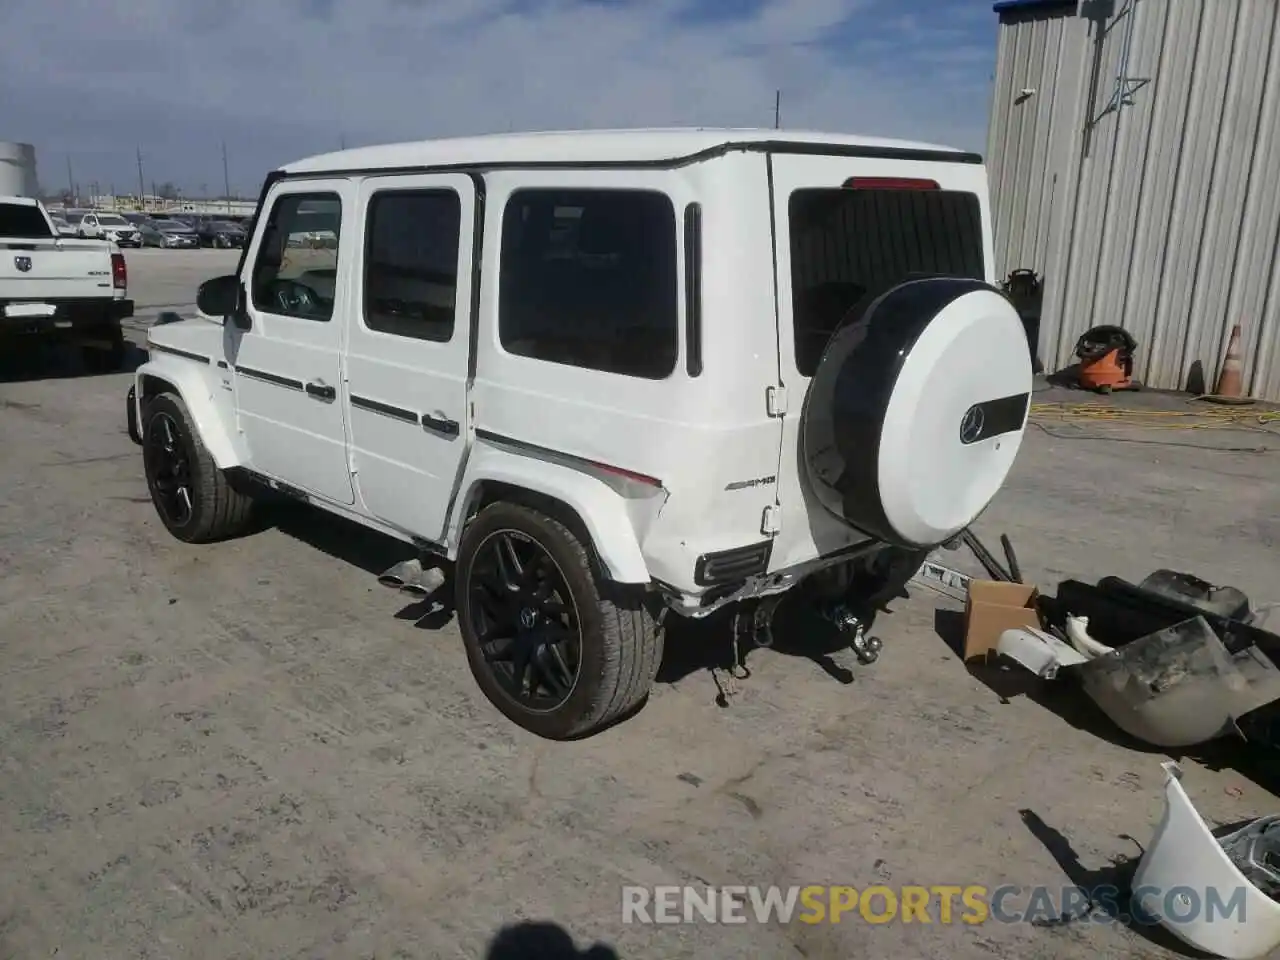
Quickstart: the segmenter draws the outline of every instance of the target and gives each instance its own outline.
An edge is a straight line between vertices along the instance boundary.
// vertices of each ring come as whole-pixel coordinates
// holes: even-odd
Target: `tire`
[[[250,524],[253,499],[245,493],[234,488],[225,473],[219,469],[201,440],[184,402],[175,393],[164,393],[149,399],[144,408],[141,429],[145,471],[149,491],[161,521],[176,539],[189,543],[206,543],[231,538],[243,532]],[[172,430],[176,446],[186,458],[187,498],[190,506],[185,517],[176,514],[166,506],[162,485],[164,481],[157,473],[154,454],[165,425]]]
[[[801,468],[814,499],[838,519],[880,541],[910,550],[930,549],[954,537],[982,513],[1005,482],[1022,442],[1033,383],[1032,367],[1022,320],[1004,294],[982,281],[953,277],[926,277],[902,282],[864,305],[862,301],[850,309],[826,345],[806,391],[800,415]]]
[[[110,344],[105,348],[95,345],[82,346],[82,357],[86,369],[96,373],[108,373],[117,372],[124,366],[126,347],[123,329],[117,323],[95,332]]]
[[[467,525],[462,537],[455,571],[456,610],[470,668],[484,695],[509,719],[531,733],[552,740],[576,739],[596,732],[629,713],[646,698],[660,665],[663,645],[660,629],[640,596],[624,597],[595,572],[595,564],[585,544],[563,523],[522,505],[500,501],[487,507]],[[503,685],[495,666],[488,662],[478,632],[477,611],[481,558],[495,537],[512,536],[541,548],[554,564],[554,572],[570,593],[564,606],[573,610],[578,632],[578,669],[565,699],[549,708],[532,709]]]

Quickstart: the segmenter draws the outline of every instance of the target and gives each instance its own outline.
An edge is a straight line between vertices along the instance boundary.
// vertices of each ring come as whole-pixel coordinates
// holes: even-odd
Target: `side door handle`
[[[457,436],[460,430],[460,426],[458,422],[451,419],[434,417],[425,413],[421,418],[421,422],[423,427],[440,433],[449,436]]]
[[[305,390],[308,395],[312,397],[326,402],[330,402],[336,400],[336,387],[315,382],[308,382],[305,386]]]

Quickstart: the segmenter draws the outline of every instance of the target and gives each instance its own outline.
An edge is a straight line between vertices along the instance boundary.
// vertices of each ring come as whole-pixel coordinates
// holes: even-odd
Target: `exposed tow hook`
[[[762,598],[756,606],[752,620],[752,638],[755,645],[760,648],[770,648],[774,645],[773,624],[774,614],[785,594],[779,593]]]
[[[824,618],[833,624],[842,635],[847,637],[851,648],[861,663],[870,664],[877,660],[883,647],[883,641],[875,636],[867,636],[863,622],[843,603],[835,602],[823,606],[821,612]]]
[[[739,693],[738,681],[746,679],[751,675],[742,658],[740,641],[749,631],[752,643],[756,648],[771,648],[775,642],[772,627],[774,615],[783,597],[782,593],[766,596],[756,603],[748,624],[740,606],[735,613],[731,629],[732,657],[729,667],[712,667],[711,672],[719,691],[717,702],[722,706],[727,706],[730,700]]]

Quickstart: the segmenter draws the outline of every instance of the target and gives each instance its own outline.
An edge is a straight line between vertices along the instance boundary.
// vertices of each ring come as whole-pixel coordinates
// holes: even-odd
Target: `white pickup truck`
[[[85,350],[86,364],[101,371],[119,369],[124,359],[124,341],[121,321],[133,315],[133,303],[127,296],[127,266],[122,252],[110,241],[61,237],[40,201],[31,198],[0,196],[0,343],[14,337],[50,337],[72,341]]]

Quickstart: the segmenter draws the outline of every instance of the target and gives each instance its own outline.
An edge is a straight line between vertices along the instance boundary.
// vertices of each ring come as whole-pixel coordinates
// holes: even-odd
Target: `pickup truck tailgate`
[[[0,239],[0,297],[8,301],[93,298],[110,297],[114,295],[110,247],[100,241],[71,239]]]

